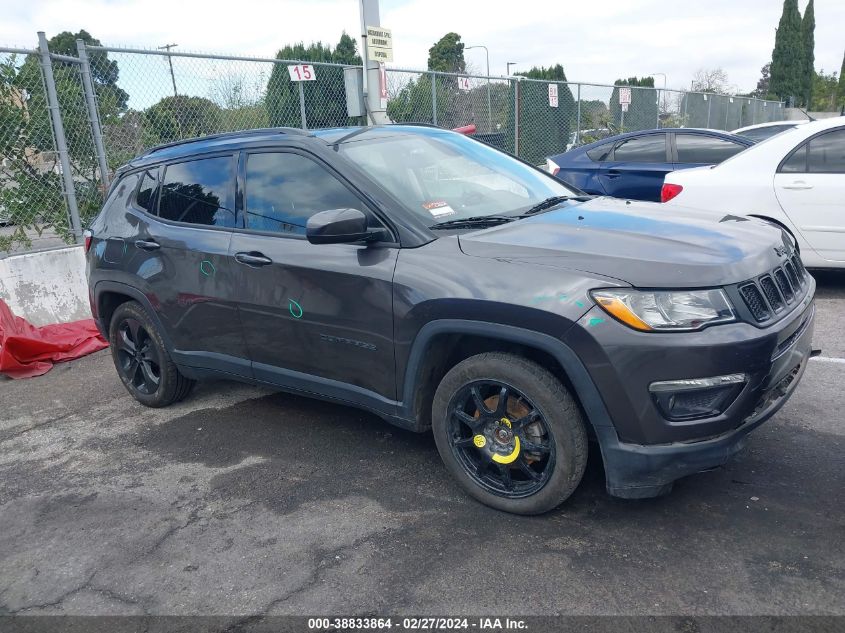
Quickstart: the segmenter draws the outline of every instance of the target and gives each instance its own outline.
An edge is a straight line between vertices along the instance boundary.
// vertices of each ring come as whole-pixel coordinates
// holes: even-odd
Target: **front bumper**
[[[599,439],[606,471],[606,484],[609,495],[626,498],[647,498],[661,495],[670,491],[674,481],[684,476],[713,469],[724,464],[747,444],[747,435],[776,413],[786,402],[797,386],[805,370],[811,351],[807,350],[798,363],[761,395],[754,413],[737,429],[718,437],[696,442],[646,446],[619,442],[617,435],[611,427],[601,427]]]
[[[812,287],[803,302],[778,323],[765,329],[743,324],[715,327],[696,333],[673,335],[659,334],[631,336],[631,330],[613,321],[603,332],[597,328],[572,328],[582,331],[571,339],[589,347],[588,339],[597,344],[592,356],[578,350],[605,402],[612,425],[594,425],[604,461],[608,493],[629,499],[651,497],[666,493],[678,478],[720,466],[745,446],[748,434],[778,411],[798,386],[812,352],[812,339],[815,313]],[[743,372],[750,378],[736,399],[722,414],[708,418],[679,422],[665,419],[648,392],[647,384],[659,380],[708,377]],[[598,317],[587,313],[588,322]]]

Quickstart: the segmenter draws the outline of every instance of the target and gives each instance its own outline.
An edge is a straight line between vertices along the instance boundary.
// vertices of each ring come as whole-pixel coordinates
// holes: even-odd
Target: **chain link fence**
[[[77,56],[51,53],[42,34],[37,49],[0,48],[0,254],[79,241],[83,227],[97,213],[113,170],[154,145],[228,131],[284,126],[310,129],[364,124],[363,117],[348,117],[343,65],[339,64],[83,45],[77,41]],[[388,68],[385,72],[388,117],[396,123],[424,123],[447,128],[470,127],[475,137],[538,165],[549,155],[622,132],[660,127],[705,127],[727,130],[784,117],[783,103],[748,98],[637,87],[555,82],[517,77],[493,77]],[[308,63],[311,76],[295,82],[291,65]]]

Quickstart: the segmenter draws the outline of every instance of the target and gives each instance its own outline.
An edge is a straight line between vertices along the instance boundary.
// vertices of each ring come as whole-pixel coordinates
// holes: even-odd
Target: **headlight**
[[[658,291],[623,289],[592,290],[592,295],[597,304],[609,314],[628,326],[641,331],[697,330],[708,325],[736,321],[736,315],[725,293],[721,289],[699,290]]]

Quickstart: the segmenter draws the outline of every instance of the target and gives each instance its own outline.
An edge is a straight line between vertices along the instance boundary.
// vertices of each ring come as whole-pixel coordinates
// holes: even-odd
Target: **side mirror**
[[[309,242],[313,244],[351,243],[374,239],[380,235],[381,231],[369,231],[367,227],[367,219],[364,213],[358,209],[342,208],[319,212],[310,217],[307,221],[306,230],[306,236]]]

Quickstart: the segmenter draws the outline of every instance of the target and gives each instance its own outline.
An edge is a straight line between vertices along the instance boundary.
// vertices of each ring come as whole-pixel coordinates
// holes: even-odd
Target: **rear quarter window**
[[[613,143],[607,143],[586,151],[587,156],[592,160],[598,162],[609,160],[609,157],[613,148]]]

